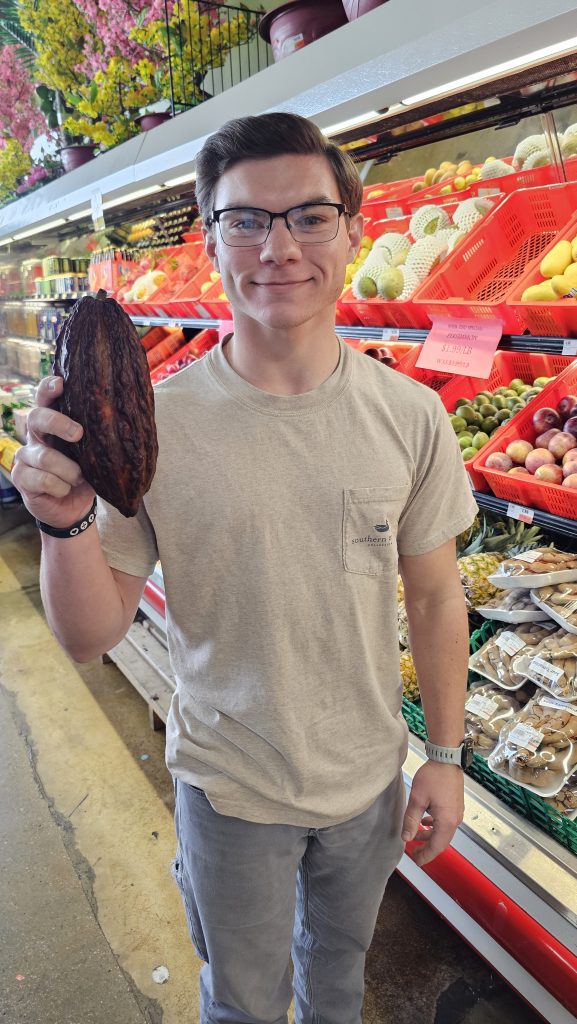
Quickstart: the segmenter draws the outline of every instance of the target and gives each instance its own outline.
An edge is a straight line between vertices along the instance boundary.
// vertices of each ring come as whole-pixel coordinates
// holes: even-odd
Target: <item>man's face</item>
[[[282,218],[275,219],[266,242],[258,246],[234,247],[224,244],[217,224],[204,233],[207,253],[221,275],[224,289],[232,305],[236,317],[245,316],[270,328],[288,330],[332,313],[335,303],[342,291],[346,264],[352,260],[360,244],[363,219],[359,214],[352,218],[340,217],[338,232],[333,241],[302,245],[295,241]],[[239,207],[256,207],[275,213],[310,202],[342,202],[331,166],[323,156],[288,154],[277,157],[239,162],[224,173],[217,185],[214,208]]]

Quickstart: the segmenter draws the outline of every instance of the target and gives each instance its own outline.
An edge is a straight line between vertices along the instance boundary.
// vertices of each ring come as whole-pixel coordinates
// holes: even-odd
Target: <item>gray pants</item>
[[[403,851],[400,835],[405,802],[404,784],[399,776],[364,813],[339,825],[323,828],[259,824],[216,813],[202,791],[176,780],[176,825],[179,846],[173,872],[182,893],[190,932],[197,953],[205,962],[200,974],[201,1024],[285,1024],[294,986],[294,1024],[360,1024],[363,999],[365,954],[370,944],[385,886]],[[293,965],[292,985],[289,967],[291,950]]]

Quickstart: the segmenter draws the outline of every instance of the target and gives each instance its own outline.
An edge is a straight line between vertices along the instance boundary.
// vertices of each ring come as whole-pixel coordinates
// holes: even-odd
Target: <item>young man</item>
[[[427,826],[416,860],[422,865],[446,848],[463,814],[463,776],[459,765],[467,659],[467,621],[453,538],[471,523],[476,511],[448,417],[434,393],[340,343],[334,332],[335,304],[363,233],[360,181],[352,161],[302,117],[276,113],[230,121],[208,139],[197,161],[197,190],[207,253],[220,274],[234,313],[234,333],[206,357],[155,389],[160,453],[156,476],[136,519],[127,520],[100,501],[97,528],[63,540],[43,533],[42,593],[49,622],[62,645],[76,661],[89,661],[119,642],[132,621],[148,575],[161,558],[167,601],[167,630],[177,686],[167,726],[167,763],[175,779],[178,852],[175,867],[193,940],[205,964],[201,973],[202,1023],[283,1024],[294,986],[295,1021],[360,1024],[364,962],[387,879],[422,822]],[[66,528],[85,515],[94,494],[75,464],[45,443],[50,434],[78,439],[80,428],[49,407],[63,385],[49,378],[38,387],[38,407],[29,417],[29,444],[20,451],[13,476],[31,512],[46,525]],[[432,743],[431,758],[416,773],[406,814],[401,769],[407,748],[398,657],[396,587],[398,566],[403,576],[412,643]]]

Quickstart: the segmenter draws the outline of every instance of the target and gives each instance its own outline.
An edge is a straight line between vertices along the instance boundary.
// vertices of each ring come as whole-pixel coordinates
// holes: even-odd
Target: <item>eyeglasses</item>
[[[344,204],[322,202],[300,205],[278,213],[272,213],[264,209],[247,207],[227,208],[212,211],[209,226],[218,223],[223,242],[230,246],[253,246],[262,245],[268,237],[275,219],[282,218],[293,238],[300,244],[313,244],[327,242],[334,239],[338,233],[341,215],[348,213]]]

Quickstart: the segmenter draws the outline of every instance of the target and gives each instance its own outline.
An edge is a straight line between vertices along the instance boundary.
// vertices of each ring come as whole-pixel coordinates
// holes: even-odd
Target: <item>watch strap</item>
[[[431,743],[428,739],[425,742],[425,752],[428,759],[438,763],[450,764],[463,767],[463,756],[465,745],[465,740],[459,747],[447,747]]]

